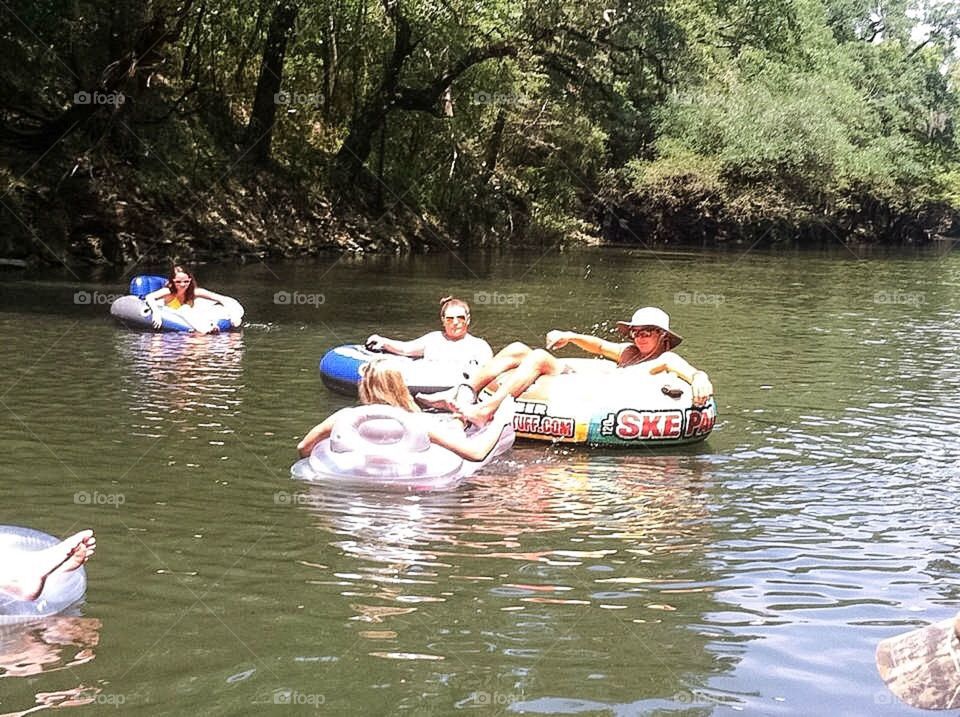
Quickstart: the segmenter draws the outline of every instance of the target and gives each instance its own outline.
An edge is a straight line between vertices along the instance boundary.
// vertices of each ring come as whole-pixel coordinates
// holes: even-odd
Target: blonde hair
[[[361,403],[365,405],[381,404],[399,407],[411,412],[420,412],[419,408],[414,401],[406,385],[400,372],[389,359],[376,359],[361,367],[360,371],[359,396]]]

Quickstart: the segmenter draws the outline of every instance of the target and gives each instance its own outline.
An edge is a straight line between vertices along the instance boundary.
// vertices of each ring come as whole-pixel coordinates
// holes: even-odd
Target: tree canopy
[[[653,0],[512,2],[443,0],[163,0],[68,3],[17,0],[1,7],[0,142],[6,149],[4,211],[15,214],[28,244],[51,230],[44,223],[44,203],[76,203],[91,216],[115,215],[131,203],[160,210],[201,205],[205,213],[186,216],[190,235],[209,234],[218,188],[233,179],[242,197],[256,184],[295,211],[315,215],[319,206],[345,208],[372,218],[418,216],[442,233],[463,241],[505,240],[519,243],[598,235],[625,241],[775,240],[799,236],[913,241],[948,228],[960,204],[960,149],[957,139],[960,11],[955,3],[900,0]],[[101,239],[118,247],[139,231],[172,232],[168,225],[132,230],[114,222]],[[84,233],[82,218],[62,216],[57,227],[71,243]]]

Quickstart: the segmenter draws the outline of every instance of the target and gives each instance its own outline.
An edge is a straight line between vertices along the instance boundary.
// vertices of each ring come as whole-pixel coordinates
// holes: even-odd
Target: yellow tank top
[[[182,305],[178,298],[174,295],[171,295],[166,302],[166,306],[170,308],[175,310],[181,308]]]

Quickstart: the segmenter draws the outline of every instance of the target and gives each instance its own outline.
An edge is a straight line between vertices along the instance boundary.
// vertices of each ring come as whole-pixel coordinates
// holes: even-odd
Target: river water
[[[0,635],[0,713],[59,706],[94,714],[116,706],[140,714],[366,713],[371,714],[651,714],[878,715],[910,713],[881,684],[873,662],[877,641],[960,610],[956,396],[960,390],[960,254],[939,250],[905,254],[801,253],[658,253],[612,248],[526,254],[325,260],[308,263],[199,268],[200,283],[238,298],[248,310],[243,333],[206,337],[136,334],[112,323],[107,304],[125,280],[6,272],[0,282],[0,348],[6,368],[0,386],[0,523],[28,525],[60,536],[89,525],[99,540],[83,613]],[[335,492],[292,481],[295,441],[314,423],[349,401],[322,388],[315,365],[325,349],[377,332],[408,339],[436,326],[436,301],[445,292],[472,300],[475,331],[497,348],[516,338],[538,345],[551,327],[603,333],[642,304],[661,305],[685,340],[680,353],[709,373],[717,389],[719,423],[706,444],[657,452],[593,451],[526,442],[455,491],[425,496]]]

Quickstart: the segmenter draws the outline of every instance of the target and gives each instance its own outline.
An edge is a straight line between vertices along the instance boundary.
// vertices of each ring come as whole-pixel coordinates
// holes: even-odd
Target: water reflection
[[[240,393],[243,388],[243,374],[244,336],[237,332],[209,336],[181,333],[118,332],[115,341],[121,364],[129,368],[123,379],[123,391],[130,396],[130,409],[137,417],[133,426],[134,435],[157,437],[172,430],[184,433],[208,432],[231,433],[223,424],[226,420],[237,416],[241,402]]]
[[[716,657],[706,648],[713,636],[689,626],[718,608],[710,586],[715,578],[706,555],[714,538],[709,513],[710,462],[698,456],[606,454],[581,451],[527,450],[491,467],[451,493],[400,496],[381,493],[343,493],[312,485],[301,504],[331,537],[322,560],[303,564],[314,572],[310,583],[335,588],[353,613],[354,632],[372,658],[406,664],[436,665],[426,680],[451,706],[512,706],[535,711],[557,711],[575,694],[598,710],[658,696],[658,707],[722,698],[705,696],[706,675],[728,672],[736,657]],[[481,612],[482,620],[460,624],[455,616]],[[638,665],[637,674],[625,680],[619,664]],[[644,677],[642,666],[653,662],[655,678]],[[616,663],[609,649],[609,639],[617,639]],[[537,667],[549,655],[549,675]],[[667,653],[651,646],[671,644]]]
[[[94,704],[106,704],[113,707],[118,707],[120,703],[117,696],[109,695],[105,698],[101,695],[102,689],[98,687],[86,687],[81,684],[74,688],[49,692],[38,692],[35,696],[35,705],[22,711],[3,713],[0,717],[22,717],[47,709],[58,709],[66,707],[79,707]]]
[[[333,544],[351,555],[375,562],[421,564],[435,561],[444,556],[470,555],[506,558],[549,560],[550,552],[536,555],[510,552],[520,547],[519,538],[526,534],[542,535],[551,531],[577,532],[577,539],[631,540],[649,543],[650,550],[670,550],[677,545],[704,544],[707,512],[704,488],[709,482],[709,462],[697,456],[608,454],[600,455],[584,451],[543,457],[536,451],[537,458],[503,460],[454,492],[399,495],[375,491],[342,491],[319,485],[307,485],[300,502],[320,519],[320,524],[339,537]]]
[[[95,657],[94,649],[99,643],[99,636],[102,625],[100,619],[59,615],[49,617],[30,624],[0,628],[0,677],[31,677],[44,672],[52,672],[76,667],[92,661]]]

